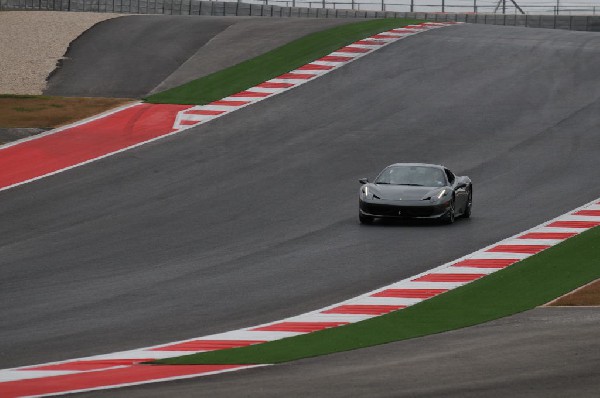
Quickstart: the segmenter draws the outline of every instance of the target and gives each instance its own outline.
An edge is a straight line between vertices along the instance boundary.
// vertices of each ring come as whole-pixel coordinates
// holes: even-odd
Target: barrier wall
[[[236,16],[287,17],[326,18],[411,18],[442,22],[451,21],[486,24],[517,26],[585,31],[600,31],[600,16],[507,15],[499,14],[424,13],[368,11],[322,8],[284,7],[274,5],[252,4],[236,2],[203,1],[195,0],[0,0],[0,9],[7,10],[45,10],[68,11],[103,12],[146,14]]]

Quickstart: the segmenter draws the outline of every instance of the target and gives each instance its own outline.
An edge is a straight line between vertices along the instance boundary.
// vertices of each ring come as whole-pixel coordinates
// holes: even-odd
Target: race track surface
[[[280,46],[310,33],[338,25],[357,21],[349,19],[290,19],[247,17],[222,17],[133,15],[102,22],[92,27],[72,43],[61,66],[49,77],[44,95],[95,97],[140,98],[152,92],[163,91],[244,61]]]
[[[598,329],[600,318],[600,308],[541,308],[466,329],[349,352],[205,378],[165,383],[83,394],[81,398],[147,398],[170,396],[183,397],[308,397],[454,397],[458,398],[499,397],[596,397],[599,385],[600,367]]]
[[[600,36],[586,33],[490,26],[463,25],[431,31],[398,42],[301,87],[180,134],[36,182],[1,192],[0,258],[3,286],[0,290],[0,367],[9,367],[110,352],[210,334],[272,321],[328,305],[423,271],[543,222],[600,196],[599,152],[600,84],[597,67],[600,57]],[[373,176],[385,165],[400,161],[441,163],[475,181],[474,217],[449,227],[419,223],[391,223],[360,227],[357,221],[358,177]]]

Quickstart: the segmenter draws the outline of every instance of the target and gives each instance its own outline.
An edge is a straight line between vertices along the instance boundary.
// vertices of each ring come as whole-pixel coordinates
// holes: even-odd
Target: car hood
[[[410,186],[402,185],[372,184],[370,184],[374,194],[383,200],[421,200],[426,198],[437,192],[442,188]]]

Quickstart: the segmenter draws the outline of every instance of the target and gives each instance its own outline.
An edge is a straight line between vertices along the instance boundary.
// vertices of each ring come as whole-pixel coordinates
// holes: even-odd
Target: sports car
[[[386,167],[371,183],[366,177],[359,180],[362,185],[359,192],[359,221],[364,224],[372,223],[375,218],[406,218],[437,219],[446,224],[452,224],[456,217],[468,218],[471,214],[473,189],[471,179],[466,176],[455,176],[448,168],[438,165],[419,163],[397,163]]]

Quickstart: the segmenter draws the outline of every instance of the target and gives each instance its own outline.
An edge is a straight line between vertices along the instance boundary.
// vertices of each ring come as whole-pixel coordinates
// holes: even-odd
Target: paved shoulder
[[[46,95],[137,98],[182,84],[252,58],[313,32],[329,28],[333,26],[357,21],[344,19],[327,20],[313,19],[295,19],[183,16],[135,16],[123,17],[97,24],[73,42],[62,65],[49,77]]]
[[[159,92],[188,82],[234,65],[267,52],[306,35],[338,25],[358,22],[352,19],[302,19],[274,18],[270,19],[260,18],[236,18],[236,23],[230,26],[203,46],[178,69],[155,88],[152,92]]]
[[[136,15],[117,18],[97,24],[73,42],[62,65],[49,79],[47,88],[44,93],[48,95],[134,98],[145,95],[174,71],[210,39],[234,22],[230,20],[183,16],[140,16]]]

